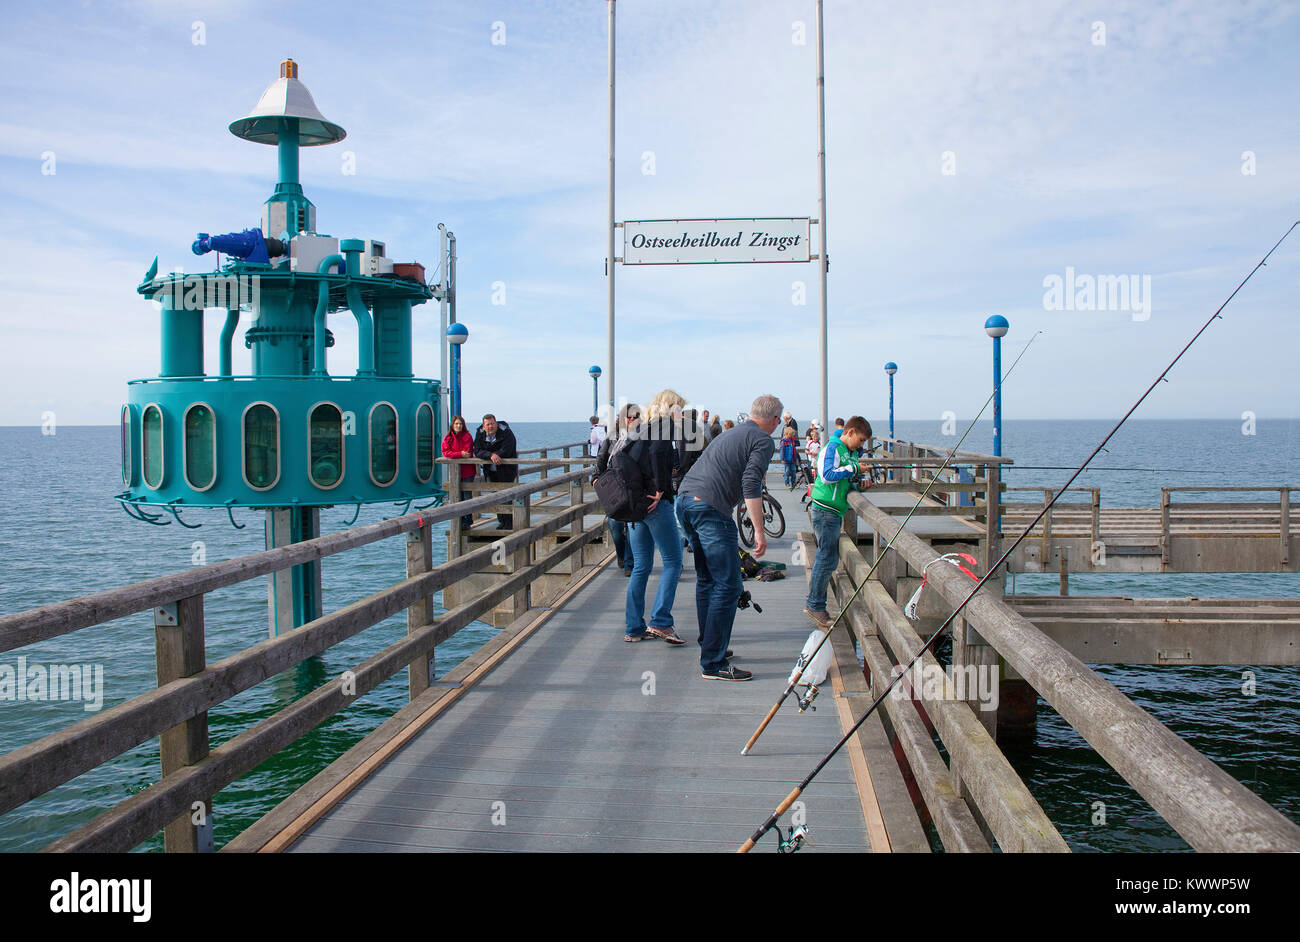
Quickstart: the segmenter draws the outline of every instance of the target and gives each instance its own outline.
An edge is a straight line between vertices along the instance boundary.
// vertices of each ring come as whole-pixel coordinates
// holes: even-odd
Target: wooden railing
[[[1039,630],[1001,599],[1000,587],[991,582],[973,598],[953,625],[953,672],[1013,669],[1060,715],[1197,851],[1300,851],[1300,829]],[[946,849],[988,850],[979,820],[1003,850],[1066,850],[1065,844],[988,734],[994,718],[975,703],[961,701],[951,679],[944,678],[941,698],[915,693],[921,700],[886,698],[885,707]],[[922,642],[886,584],[908,569],[918,574],[940,554],[912,533],[900,532],[899,519],[872,503],[869,492],[849,496],[855,518],[874,532],[875,548],[890,542],[897,559],[882,564],[845,614],[865,656],[874,694],[879,695],[895,671],[919,650]],[[963,601],[974,583],[954,566],[938,565],[927,570],[928,584],[950,611]],[[860,584],[868,567],[855,538],[841,536],[842,569],[833,584],[842,604]],[[980,542],[985,568],[998,551],[999,534],[989,528]],[[952,762],[945,766],[924,725],[931,719]],[[920,661],[925,668],[939,668],[929,653]]]
[[[48,846],[55,851],[127,851],[163,829],[167,851],[211,850],[212,796],[398,672],[409,669],[409,697],[413,701],[430,688],[434,647],[508,598],[521,598],[526,607],[531,584],[606,532],[603,513],[583,486],[591,472],[583,467],[433,509],[0,618],[0,653],[143,611],[154,612],[158,688],[0,757],[0,814],[9,811],[157,736],[160,740],[162,779]],[[204,597],[214,590],[400,535],[407,540],[407,578],[366,598],[209,665],[204,639]],[[214,749],[209,749],[207,712],[250,688],[406,609],[407,635]],[[569,495],[568,506],[527,527],[499,535],[493,543],[432,567],[431,528],[444,521],[456,526],[462,513],[491,510],[503,501],[524,500],[522,511],[527,520],[530,496],[563,487]],[[435,616],[434,593],[490,565],[503,553],[513,560],[513,573],[442,615]],[[556,534],[555,548],[534,559],[538,540]],[[584,529],[584,515],[600,516],[599,522]]]

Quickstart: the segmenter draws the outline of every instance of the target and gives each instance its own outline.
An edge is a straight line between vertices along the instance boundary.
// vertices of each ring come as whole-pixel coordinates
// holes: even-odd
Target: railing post
[[[585,501],[585,489],[583,479],[580,478],[569,483],[569,504],[570,508],[582,505]],[[584,529],[584,516],[578,515],[569,527],[569,539],[574,540],[579,539]],[[588,551],[584,548],[571,558],[570,574],[579,572],[584,564],[584,557]]]
[[[989,570],[998,557],[1000,528],[1000,478],[997,465],[987,464],[979,466],[984,478],[985,516],[985,523],[984,543],[985,557],[983,561],[985,572]]]
[[[1284,568],[1289,565],[1290,519],[1290,488],[1283,486],[1280,490],[1280,557],[1281,567]]]
[[[546,460],[548,456],[548,449],[544,448],[540,450],[540,458],[542,462],[540,476],[544,481],[549,475],[549,469],[546,464]],[[549,490],[544,490],[539,492],[539,496],[549,496]]]
[[[447,555],[449,560],[461,556],[462,536],[461,517],[457,516],[452,518],[449,522],[449,543]],[[454,460],[449,466],[451,470],[451,481],[446,489],[448,494],[448,503],[459,502],[461,498],[461,489],[462,483],[460,478],[462,463]]]
[[[1051,533],[1053,510],[1049,507],[1055,495],[1054,489],[1044,487],[1044,507],[1047,508],[1042,521],[1042,532],[1040,540],[1040,559],[1045,572],[1051,557]]]
[[[532,560],[535,542],[532,534],[528,534],[529,539],[513,553],[513,570],[517,572],[529,566]],[[522,617],[530,607],[531,585],[526,585],[518,592],[512,596],[510,600],[512,620]],[[513,519],[513,529],[517,531],[531,528],[531,495],[526,495],[518,506]]]
[[[1092,488],[1092,495],[1091,520],[1091,535],[1092,551],[1095,551],[1097,544],[1101,541],[1100,528],[1100,488]]]
[[[196,595],[154,609],[157,681],[160,687],[179,679],[192,676],[203,671],[206,665],[204,627],[204,595]],[[160,733],[160,758],[163,778],[207,757],[209,753],[209,731],[206,711]],[[165,852],[210,852],[214,849],[211,798],[205,798],[164,828]]]
[[[1170,556],[1170,499],[1171,495],[1169,487],[1162,487],[1160,508],[1161,514],[1161,522],[1160,545],[1162,571],[1168,567]]]
[[[417,529],[408,532],[406,547],[406,571],[408,579],[427,573],[432,568],[431,527],[423,522]],[[432,652],[427,656],[420,657],[409,664],[408,691],[409,700],[413,701],[429,687],[434,671],[434,656]],[[413,606],[407,609],[408,635],[414,634],[434,621],[434,609],[433,594],[424,594]]]

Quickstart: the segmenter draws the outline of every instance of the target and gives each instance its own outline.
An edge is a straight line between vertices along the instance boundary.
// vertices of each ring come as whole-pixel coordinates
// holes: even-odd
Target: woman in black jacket
[[[647,405],[644,422],[629,447],[629,454],[640,470],[649,503],[645,519],[629,525],[629,540],[635,560],[627,591],[625,611],[625,641],[634,642],[653,636],[676,646],[686,643],[674,632],[672,611],[677,585],[682,569],[682,537],[677,525],[673,504],[674,495],[673,472],[677,459],[674,419],[678,417],[686,401],[672,390],[662,390]],[[663,569],[648,626],[645,620],[645,594],[656,548],[663,562]]]

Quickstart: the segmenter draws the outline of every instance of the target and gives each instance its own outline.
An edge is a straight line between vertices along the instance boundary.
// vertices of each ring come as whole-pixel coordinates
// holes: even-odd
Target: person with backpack
[[[640,424],[640,407],[634,403],[629,403],[621,408],[615,424],[614,433],[606,437],[597,454],[595,477],[598,478],[608,472],[612,457],[625,449],[629,443],[631,434]],[[625,577],[630,577],[634,566],[634,555],[628,539],[628,524],[611,516],[607,520],[616,554],[617,563]]]
[[[868,468],[861,451],[863,445],[870,442],[872,433],[869,423],[861,416],[852,416],[843,426],[838,437],[832,437],[820,451],[816,463],[816,480],[812,488],[811,521],[817,544],[817,553],[810,576],[810,583],[804,611],[820,629],[828,631],[834,622],[826,609],[828,584],[839,562],[839,538],[844,514],[851,511],[848,504],[848,496],[862,472]],[[871,486],[868,480],[857,486],[863,490]]]
[[[796,478],[799,468],[800,450],[795,427],[787,425],[784,430],[779,453],[785,469],[784,480],[788,490],[793,491],[796,483]]]
[[[654,396],[645,409],[645,419],[634,441],[627,447],[627,459],[619,469],[635,463],[636,474],[627,474],[629,490],[636,490],[632,478],[637,476],[647,502],[643,517],[629,525],[629,538],[635,560],[627,589],[625,608],[625,642],[637,642],[653,636],[675,646],[686,643],[675,633],[672,610],[683,561],[683,546],[674,511],[673,469],[677,459],[675,420],[686,401],[671,389],[665,389]],[[645,619],[645,595],[656,548],[664,564],[648,626]]]

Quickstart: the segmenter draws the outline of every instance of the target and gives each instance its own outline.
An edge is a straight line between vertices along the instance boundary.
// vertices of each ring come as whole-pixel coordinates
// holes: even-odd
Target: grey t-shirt
[[[696,497],[724,515],[729,515],[742,498],[757,498],[761,496],[764,477],[775,449],[774,440],[750,419],[712,440],[686,475],[678,491],[678,499]]]

